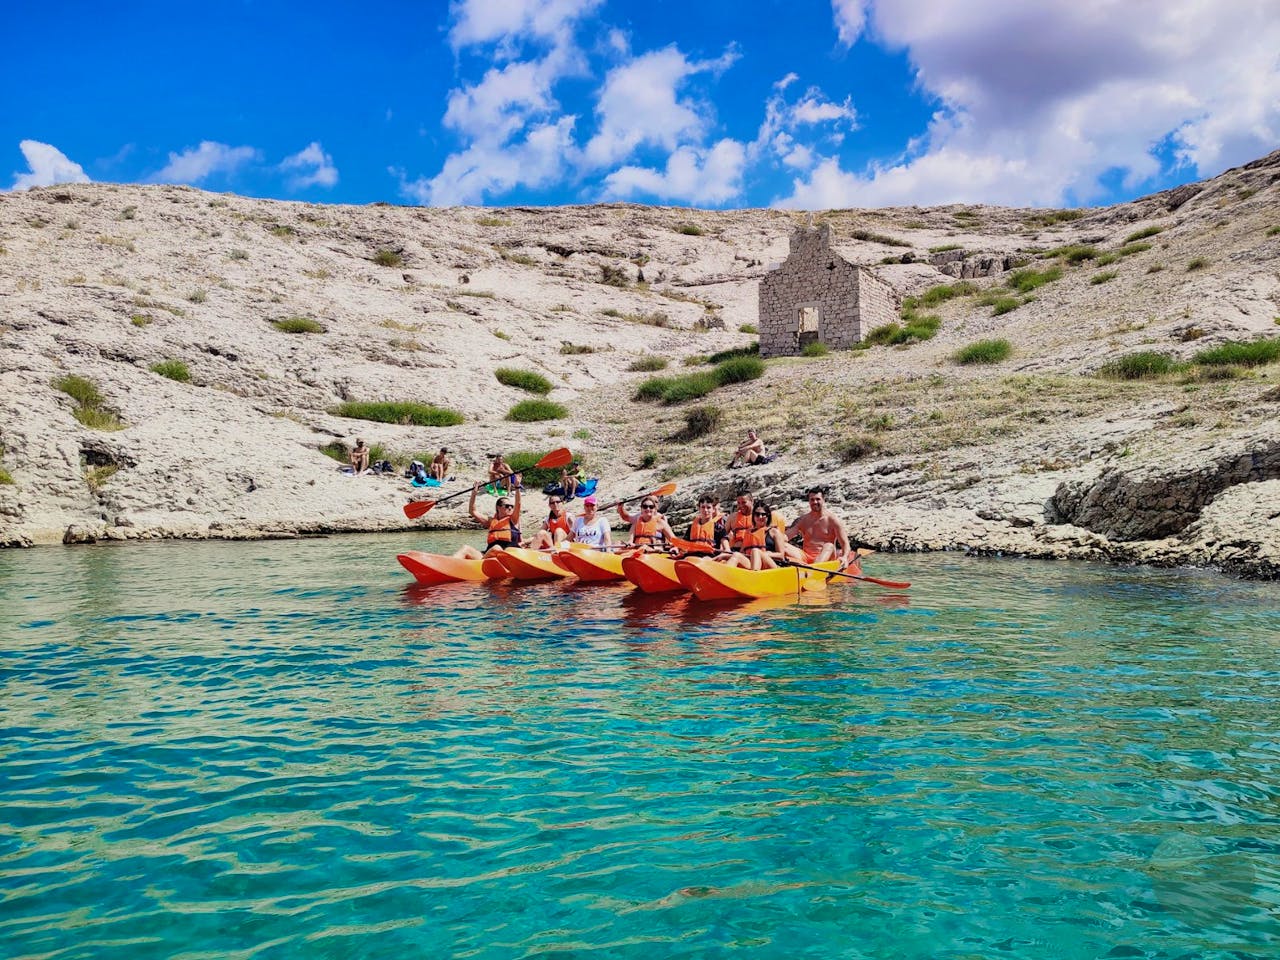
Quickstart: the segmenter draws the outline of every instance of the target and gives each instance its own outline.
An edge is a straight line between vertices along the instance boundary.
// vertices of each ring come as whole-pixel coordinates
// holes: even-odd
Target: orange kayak
[[[481,569],[489,579],[503,579],[510,578],[510,574],[500,559],[500,552],[495,551],[495,553],[489,555],[484,558],[481,563]]]
[[[571,576],[570,572],[556,564],[551,553],[515,547],[511,547],[495,552],[490,556],[497,558],[506,569],[508,575],[518,580],[530,580],[564,578]]]
[[[412,574],[419,583],[427,585],[463,581],[481,581],[489,579],[482,569],[482,561],[416,551],[410,551],[396,556],[401,565]]]
[[[683,590],[687,589],[676,576],[675,565],[676,561],[668,555],[657,553],[637,553],[621,558],[621,567],[626,578],[638,588],[647,593],[657,593]]]
[[[782,567],[770,570],[753,571],[701,558],[675,560],[674,568],[679,581],[701,600],[722,600],[756,598],[797,594],[802,591],[825,589],[827,580],[822,574],[793,567]],[[829,571],[838,569],[839,561],[828,561],[816,566]]]

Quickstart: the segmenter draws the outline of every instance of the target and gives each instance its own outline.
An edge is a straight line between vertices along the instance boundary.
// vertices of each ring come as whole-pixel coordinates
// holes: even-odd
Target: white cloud
[[[1179,159],[1204,177],[1272,150],[1280,143],[1280,20],[1274,0],[1093,0],[1072,4],[1029,4],[1018,0],[833,0],[833,19],[843,42],[851,44],[864,34],[891,48],[906,50],[920,88],[941,104],[927,133],[899,159],[857,174],[842,170],[833,159],[818,163],[810,178],[797,180],[786,205],[833,206],[973,201],[1045,204],[1085,201],[1100,195],[1102,178],[1118,171],[1134,189],[1161,171],[1160,145],[1173,142]]]
[[[406,196],[420,203],[437,206],[480,202],[486,195],[507,191],[521,185],[540,187],[555,183],[576,160],[572,132],[576,118],[568,115],[555,122],[536,125],[519,142],[509,143],[478,142],[447,158],[442,170],[434,177],[408,181],[399,171],[391,171],[401,177],[401,189]]]
[[[29,167],[29,173],[16,173],[11,190],[21,190],[64,183],[84,183],[91,182],[79,164],[72,161],[56,148],[48,144],[32,140],[24,140],[18,145]]]
[[[169,161],[167,165],[148,179],[153,182],[194,184],[201,182],[214,175],[225,175],[233,173],[242,166],[257,159],[259,151],[249,146],[231,147],[225,144],[204,140],[198,147],[188,149],[180,153],[169,153]]]
[[[282,171],[295,174],[288,179],[290,189],[299,190],[314,186],[330,188],[337,184],[339,175],[330,155],[324,152],[320,142],[313,142],[301,151],[286,158],[279,166]]]
[[[690,99],[678,96],[677,89],[689,76],[704,72],[719,72],[731,64],[737,55],[732,49],[716,61],[690,61],[674,45],[637,57],[609,72],[597,101],[598,130],[586,145],[584,152],[588,163],[599,167],[608,166],[625,159],[643,145],[657,146],[671,152],[682,142],[700,142],[710,122],[707,109]]]
[[[845,131],[858,128],[858,115],[849,97],[840,103],[828,100],[817,87],[809,87],[796,103],[788,103],[785,90],[800,78],[791,72],[774,85],[775,92],[765,103],[765,117],[750,150],[750,158],[757,161],[764,152],[769,152],[787,166],[803,169],[813,165],[816,147],[815,140],[838,143]],[[802,138],[811,142],[800,143]]]
[[[833,14],[840,41],[849,47],[859,39],[865,27],[867,10],[870,0],[832,0]]]
[[[454,24],[448,36],[455,49],[471,45],[494,43],[506,52],[523,40],[533,39],[551,42],[562,46],[568,42],[575,23],[598,7],[604,0],[454,0],[450,7]]]
[[[663,170],[634,166],[626,166],[608,175],[603,183],[605,196],[611,198],[626,198],[639,194],[665,199],[712,205],[722,204],[740,195],[742,188],[742,175],[746,160],[746,149],[742,144],[730,139],[723,139],[707,150],[687,145],[679,147],[669,157]]]

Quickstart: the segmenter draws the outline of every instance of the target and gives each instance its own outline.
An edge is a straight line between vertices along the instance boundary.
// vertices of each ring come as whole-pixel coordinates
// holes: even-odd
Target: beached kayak
[[[555,563],[583,581],[590,582],[620,581],[625,576],[622,565],[622,558],[616,554],[604,551],[588,549],[570,549],[557,552],[552,555]]]
[[[451,582],[466,581],[482,581],[488,579],[482,568],[482,561],[464,559],[445,555],[427,553],[419,551],[410,551],[396,556],[401,565],[412,574],[419,583],[429,585]]]
[[[511,577],[520,580],[532,580],[572,577],[570,572],[556,564],[551,553],[515,547],[509,547],[491,554],[500,561]]]
[[[657,593],[687,590],[675,573],[675,560],[668,555],[659,553],[639,553],[621,558],[621,566],[624,574],[629,581],[642,591],[649,593]]]
[[[719,600],[756,598],[794,594],[807,590],[826,589],[826,579],[822,574],[793,567],[782,567],[771,570],[752,571],[703,558],[691,558],[676,561],[674,565],[677,578],[700,600]],[[838,560],[813,565],[826,570],[836,570],[839,565]]]

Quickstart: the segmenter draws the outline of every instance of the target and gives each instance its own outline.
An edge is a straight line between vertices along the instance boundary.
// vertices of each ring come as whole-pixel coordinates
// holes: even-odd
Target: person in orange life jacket
[[[571,519],[565,511],[564,500],[561,496],[554,495],[548,498],[549,513],[540,530],[529,543],[530,549],[550,550],[571,537]]]
[[[810,564],[838,558],[845,558],[846,563],[856,559],[856,553],[851,553],[847,534],[840,520],[833,514],[826,510],[824,492],[821,487],[812,487],[807,492],[810,511],[796,519],[786,531],[787,537],[802,536],[803,550],[803,560],[795,559]]]
[[[631,530],[630,547],[656,547],[659,537],[669,543],[675,535],[665,518],[656,513],[657,503],[652,499],[647,497],[642,501],[640,512],[632,523]]]
[[[519,522],[521,502],[521,493],[517,487],[514,497],[514,503],[505,496],[498,499],[495,505],[495,513],[493,517],[487,517],[476,509],[476,499],[480,486],[479,481],[473,485],[468,509],[472,518],[489,529],[485,550],[481,551],[468,545],[463,545],[454,552],[453,556],[467,559],[481,559],[491,550],[520,545],[520,535]]]
[[[689,526],[686,539],[692,542],[704,545],[710,549],[705,552],[714,552],[716,545],[725,537],[725,523],[715,498],[707,493],[699,497],[697,512]]]
[[[718,546],[722,553],[739,549],[743,539],[753,526],[753,511],[754,497],[750,492],[744,492],[736,497],[737,512],[724,521],[724,535],[719,538]],[[785,530],[786,525],[779,513],[773,511],[771,523],[781,531]]]
[[[724,561],[729,565],[753,570],[772,569],[777,568],[778,561],[783,559],[785,542],[782,533],[772,524],[773,514],[767,504],[759,500],[754,505],[752,514],[753,528],[743,537],[743,545]]]

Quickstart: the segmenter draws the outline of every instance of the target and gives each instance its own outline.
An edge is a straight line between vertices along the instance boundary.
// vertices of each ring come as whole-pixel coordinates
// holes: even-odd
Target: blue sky
[[[254,196],[341,203],[554,204],[618,200],[712,207],[860,207],[960,202],[1047,206],[1111,203],[1207,176],[1280,148],[1280,0],[533,0],[425,0],[364,6],[331,0],[304,3],[231,0],[210,4],[72,2],[48,9],[24,3],[9,11],[0,45],[0,81],[9,92],[0,120],[0,190],[81,181],[184,183]]]

